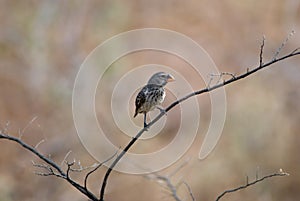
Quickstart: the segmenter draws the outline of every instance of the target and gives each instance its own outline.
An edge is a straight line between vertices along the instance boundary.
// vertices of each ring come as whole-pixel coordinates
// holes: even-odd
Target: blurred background
[[[222,1],[200,0],[176,1],[172,0],[158,1],[118,0],[84,1],[60,1],[56,3],[50,0],[34,1],[14,1],[2,0],[0,4],[0,123],[1,129],[7,128],[9,133],[16,136],[25,129],[22,139],[33,146],[45,139],[38,149],[60,164],[70,150],[69,160],[80,160],[82,165],[92,165],[95,161],[82,146],[76,132],[72,117],[72,91],[75,78],[81,64],[89,53],[98,45],[117,34],[134,29],[154,27],[168,29],[187,35],[201,45],[210,55],[220,70],[224,72],[243,73],[247,68],[255,67],[259,61],[259,51],[262,35],[266,35],[266,45],[264,50],[265,60],[271,59],[278,48],[293,29],[295,33],[280,54],[289,52],[300,46],[300,1],[296,0],[250,0],[240,1],[228,0]],[[217,196],[225,190],[245,184],[247,175],[250,181],[269,173],[277,172],[280,168],[289,173],[289,177],[273,178],[239,192],[225,196],[223,200],[295,201],[300,199],[300,137],[299,133],[300,109],[300,60],[299,56],[278,63],[248,78],[232,84],[226,87],[227,101],[227,115],[223,133],[215,149],[205,160],[198,160],[198,152],[210,119],[210,105],[209,96],[205,95],[198,97],[201,113],[201,120],[198,135],[193,145],[180,161],[158,173],[164,176],[175,170],[188,159],[188,163],[171,179],[175,184],[183,180],[189,184],[197,200],[215,200]],[[31,161],[39,162],[34,156],[17,145],[0,139],[0,201],[33,200],[88,200],[67,183],[57,178],[36,176]],[[184,63],[178,58],[165,54],[154,52],[139,53],[117,63],[104,75],[106,94],[98,94],[97,110],[100,123],[107,125],[106,130],[116,134],[120,133],[113,124],[109,105],[104,102],[109,100],[114,84],[126,71],[147,63],[158,63],[176,68],[185,76],[189,76],[192,87],[198,90],[206,86],[190,72],[185,72]],[[173,200],[168,191],[157,182],[142,176],[113,173],[108,183],[106,200],[121,200],[125,201],[142,200]],[[146,150],[151,151],[171,141],[176,130],[180,108],[175,108],[169,115],[164,135],[158,137]],[[97,194],[105,169],[103,168],[93,175],[89,183],[90,188]],[[189,193],[183,185],[178,190],[178,194],[185,200],[189,200]],[[71,177],[82,182],[83,173],[73,173]],[[124,147],[128,140],[116,140],[117,145]],[[169,96],[164,106],[174,100],[174,96]]]

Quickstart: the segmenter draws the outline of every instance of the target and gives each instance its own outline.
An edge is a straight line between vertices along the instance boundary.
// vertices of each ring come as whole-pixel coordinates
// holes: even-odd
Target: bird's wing
[[[136,98],[135,103],[136,108],[134,118],[138,113],[138,111],[140,107],[144,104],[146,100],[146,96],[145,91],[146,93],[146,87],[144,87],[138,94]]]

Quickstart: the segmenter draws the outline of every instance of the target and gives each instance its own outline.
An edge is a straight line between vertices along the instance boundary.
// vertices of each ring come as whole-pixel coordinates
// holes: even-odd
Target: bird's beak
[[[168,75],[168,76],[167,82],[171,82],[176,80],[175,79],[172,75]]]

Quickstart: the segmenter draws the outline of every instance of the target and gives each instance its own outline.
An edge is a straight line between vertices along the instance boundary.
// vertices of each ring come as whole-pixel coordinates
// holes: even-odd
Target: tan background
[[[296,33],[282,52],[286,53],[300,46],[300,2],[296,0],[252,0],[236,1],[232,0],[218,1],[214,0],[162,1],[84,1],[60,1],[56,4],[52,1],[0,1],[0,123],[2,130],[9,121],[9,133],[16,136],[36,115],[38,119],[28,126],[22,139],[35,146],[42,138],[47,140],[38,147],[40,151],[50,156],[60,164],[68,150],[72,150],[71,159],[75,158],[85,165],[93,164],[94,160],[85,150],[78,139],[73,123],[71,107],[72,89],[76,74],[85,57],[100,43],[117,34],[134,29],[152,27],[169,29],[185,34],[197,42],[208,51],[221,71],[241,73],[248,67],[254,67],[258,62],[259,47],[262,35],[266,35],[265,59],[270,59],[283,40],[293,29]],[[226,87],[227,99],[227,116],[223,134],[217,146],[209,157],[202,161],[197,160],[198,149],[203,139],[202,134],[209,119],[209,110],[205,109],[210,100],[205,96],[199,97],[204,118],[196,142],[180,162],[160,173],[165,176],[190,157],[189,163],[173,178],[175,183],[181,179],[189,183],[197,200],[214,200],[223,190],[244,184],[246,175],[255,180],[256,171],[259,176],[278,171],[280,167],[290,173],[289,177],[271,179],[241,192],[226,196],[223,200],[259,200],[263,201],[300,200],[300,141],[299,132],[300,108],[299,101],[300,67],[300,57],[281,62],[246,79]],[[38,161],[31,154],[12,143],[0,140],[0,201],[31,200],[87,200],[72,187],[61,180],[51,177],[45,178],[34,175],[35,168],[31,165],[31,160]],[[167,190],[156,182],[140,176],[113,174],[108,183],[106,200],[172,200]],[[180,67],[182,60],[154,53],[142,56],[136,55],[124,62],[130,69],[149,60],[168,65]],[[172,138],[172,133],[176,128],[176,110],[168,116],[170,120],[166,137],[161,137],[154,146],[162,146]],[[118,66],[106,74],[105,81],[110,87],[124,70]],[[90,181],[89,186],[97,193],[104,170],[99,170]],[[99,115],[104,123],[111,121],[110,110],[100,104]],[[187,190],[182,185],[177,193],[185,200],[189,199]],[[190,79],[194,88],[203,88],[203,84]],[[83,179],[79,174],[72,174],[73,178]],[[107,131],[116,132],[108,126]],[[108,87],[107,94],[112,93]],[[170,97],[166,104],[172,100]]]

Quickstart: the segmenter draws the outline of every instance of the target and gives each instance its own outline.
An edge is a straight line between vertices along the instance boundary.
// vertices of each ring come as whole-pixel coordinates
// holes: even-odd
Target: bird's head
[[[173,76],[167,73],[163,72],[158,72],[151,76],[151,77],[148,82],[148,84],[153,84],[161,86],[165,86],[168,82],[171,82],[175,80]]]

